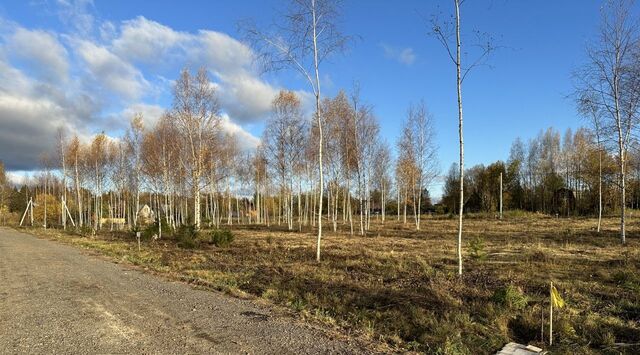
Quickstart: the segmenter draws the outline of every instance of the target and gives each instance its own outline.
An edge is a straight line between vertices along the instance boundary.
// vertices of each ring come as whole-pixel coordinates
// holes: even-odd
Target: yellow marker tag
[[[552,286],[551,293],[551,297],[553,304],[554,307],[559,308],[563,308],[565,304],[565,302],[559,294],[559,293],[555,287],[556,286]]]

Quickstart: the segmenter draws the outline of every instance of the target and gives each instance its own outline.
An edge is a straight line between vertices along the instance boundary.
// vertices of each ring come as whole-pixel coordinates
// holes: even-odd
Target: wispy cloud
[[[93,0],[55,0],[55,6],[57,9],[57,14],[61,21],[67,25],[73,27],[78,31],[87,33],[93,30],[95,19],[93,14],[94,6]]]
[[[415,61],[417,56],[414,52],[413,48],[409,47],[404,48],[400,48],[389,45],[385,43],[381,43],[380,46],[383,50],[385,57],[392,59],[404,65],[411,66]]]
[[[39,75],[43,76],[43,79],[53,81],[62,81],[66,80],[69,69],[68,57],[66,49],[60,44],[55,34],[39,30],[27,30],[23,28],[19,28],[7,38],[8,51],[11,57],[19,59]]]

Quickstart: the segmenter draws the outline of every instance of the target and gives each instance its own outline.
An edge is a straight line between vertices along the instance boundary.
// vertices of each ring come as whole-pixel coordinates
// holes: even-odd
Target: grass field
[[[49,231],[46,236],[98,251],[121,262],[136,264],[160,273],[239,296],[258,297],[294,310],[301,317],[333,326],[342,331],[372,340],[378,351],[413,351],[444,354],[474,354],[493,353],[509,341],[534,344],[556,353],[640,353],[640,218],[632,213],[628,225],[628,244],[621,247],[616,231],[619,221],[613,217],[604,219],[602,234],[595,233],[596,219],[559,219],[547,216],[518,213],[507,215],[503,221],[478,216],[465,219],[465,273],[459,278],[455,253],[456,219],[427,217],[418,233],[411,224],[403,225],[395,221],[373,224],[371,233],[365,237],[327,231],[323,243],[323,261],[315,263],[315,236],[313,232],[287,232],[285,226],[231,226],[235,239],[230,246],[222,248],[203,242],[192,249],[184,249],[170,238],[143,242],[140,253],[132,234],[105,232],[91,238]],[[566,307],[554,313],[554,347],[547,346],[548,334],[549,281],[554,282],[566,302]]]

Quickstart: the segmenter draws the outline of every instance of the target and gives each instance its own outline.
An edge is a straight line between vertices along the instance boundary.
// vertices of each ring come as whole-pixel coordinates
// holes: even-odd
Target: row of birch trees
[[[86,142],[75,136],[68,138],[62,130],[58,131],[57,148],[43,159],[43,174],[33,181],[35,196],[36,219],[42,218],[38,210],[50,211],[59,207],[58,212],[49,213],[49,224],[61,224],[64,229],[71,224],[96,230],[139,227],[138,214],[143,204],[149,205],[162,225],[172,229],[190,223],[198,228],[243,223],[286,226],[288,230],[316,228],[322,219],[334,230],[363,235],[370,231],[372,217],[383,223],[388,219],[387,206],[404,211],[404,224],[409,210],[416,228],[420,228],[423,199],[438,173],[433,118],[423,102],[409,107],[394,151],[381,135],[379,123],[371,106],[362,101],[357,84],[350,94],[344,91],[322,100],[320,108],[324,132],[322,160],[318,160],[319,130],[316,121],[304,110],[299,94],[284,89],[274,98],[260,144],[255,150],[241,150],[238,138],[223,128],[215,90],[204,68],[193,74],[184,69],[175,84],[173,105],[153,124],[146,126],[142,114],[134,115],[123,137],[113,138],[102,132]],[[325,186],[319,186],[318,165],[322,161]],[[49,208],[40,206],[50,200]],[[327,206],[322,213],[320,204]]]

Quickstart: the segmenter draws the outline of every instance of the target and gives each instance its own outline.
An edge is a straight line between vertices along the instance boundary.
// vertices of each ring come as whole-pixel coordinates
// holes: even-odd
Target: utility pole
[[[63,197],[62,195],[60,204],[61,210],[61,219],[63,227],[63,230],[66,230],[66,217],[65,202],[64,195]]]
[[[502,219],[503,217],[503,175],[501,171],[499,179],[500,185],[500,191],[499,198],[500,196],[499,211],[500,211],[499,218]]]
[[[70,220],[74,228],[76,225],[67,206],[66,201],[66,197],[63,201],[63,214],[64,214],[69,217]],[[66,215],[65,213],[66,211]]]
[[[30,219],[31,225],[33,228],[34,223],[33,208],[33,201],[31,197],[30,198],[28,207],[30,212]]]
[[[19,225],[22,226],[24,220],[28,213],[30,214],[31,225],[33,226],[33,204],[31,196],[30,199],[29,199],[24,213],[22,217]]]

